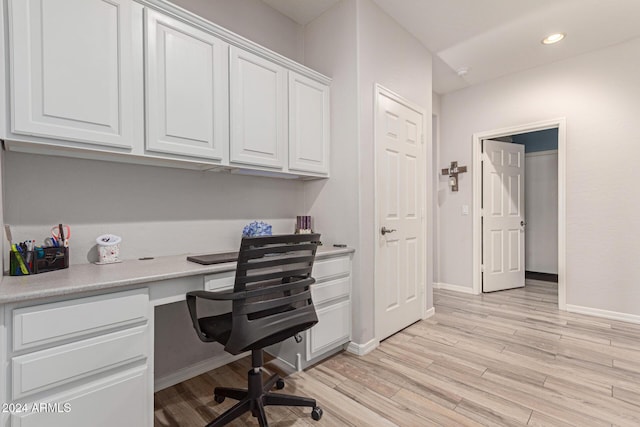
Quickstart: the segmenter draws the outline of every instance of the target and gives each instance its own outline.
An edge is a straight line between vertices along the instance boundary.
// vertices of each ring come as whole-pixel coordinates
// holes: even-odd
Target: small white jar
[[[98,264],[107,264],[120,262],[119,256],[120,254],[120,244],[122,240],[121,237],[109,234],[99,236],[96,240],[99,257]]]

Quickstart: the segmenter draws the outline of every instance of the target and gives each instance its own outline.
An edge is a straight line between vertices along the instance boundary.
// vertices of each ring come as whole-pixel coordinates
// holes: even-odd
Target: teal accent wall
[[[553,150],[558,150],[558,128],[544,130],[514,135],[512,137],[514,143],[525,145],[525,152],[533,152]]]

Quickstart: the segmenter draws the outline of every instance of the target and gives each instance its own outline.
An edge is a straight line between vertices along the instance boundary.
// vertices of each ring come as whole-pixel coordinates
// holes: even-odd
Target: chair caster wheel
[[[224,402],[226,397],[218,395],[214,395],[214,398],[215,402],[219,403],[219,404]]]
[[[319,407],[315,406],[317,407],[314,407],[311,413],[311,416],[313,420],[318,421],[322,418],[323,412],[323,410]]]
[[[280,379],[278,379],[275,384],[275,388],[278,390],[280,390],[284,388],[285,387],[285,383],[284,380]]]

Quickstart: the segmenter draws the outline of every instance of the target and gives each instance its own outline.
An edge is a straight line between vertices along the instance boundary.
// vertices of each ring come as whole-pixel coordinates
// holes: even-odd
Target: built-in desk
[[[0,288],[0,403],[5,404],[0,415],[0,427],[60,426],[151,426],[153,422],[155,308],[184,300],[186,292],[199,289],[222,290],[233,287],[235,263],[204,266],[186,261],[186,255],[145,260],[132,260],[110,265],[75,265],[66,270],[25,277],[3,277]],[[342,348],[350,339],[351,249],[319,248],[313,273],[317,280],[311,289],[320,322],[305,334],[301,344],[291,340],[268,350],[295,369],[301,369]],[[219,363],[231,360],[227,354]]]

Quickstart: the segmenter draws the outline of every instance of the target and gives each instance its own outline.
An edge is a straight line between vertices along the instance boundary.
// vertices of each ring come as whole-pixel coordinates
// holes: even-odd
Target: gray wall
[[[525,154],[525,218],[527,223],[525,231],[525,270],[530,271],[554,274],[558,274],[558,157],[557,150],[530,152]]]
[[[432,191],[430,154],[432,150],[431,114],[432,110],[432,57],[425,47],[387,15],[371,0],[358,0],[358,38],[360,121],[360,223],[360,242],[358,249],[361,255],[360,288],[356,296],[362,321],[355,323],[354,335],[363,343],[374,337],[373,325],[374,313],[374,248],[377,243],[377,231],[375,227],[375,207],[374,106],[374,84],[380,84],[423,108],[425,112],[426,127],[425,131],[427,160],[425,165],[428,181],[425,186],[426,200],[431,200]],[[433,266],[432,236],[427,234],[427,252],[424,258],[427,265],[427,300],[431,302]],[[431,230],[433,217],[431,204],[427,202],[427,216],[426,231]]]
[[[296,61],[303,62],[304,54],[304,42],[302,26],[259,0],[172,0],[173,3],[236,33],[248,39]]]
[[[238,247],[242,228],[250,220],[263,219],[273,224],[275,233],[293,232],[296,215],[305,214],[303,182],[294,181],[85,160],[11,153],[6,153],[4,212],[6,221],[14,226],[14,240],[45,237],[52,225],[61,221],[72,225],[71,260],[74,264],[96,260],[95,239],[99,234],[109,232],[123,236],[122,257],[128,258],[226,250]],[[301,26],[258,0],[173,0],[179,5],[270,49],[287,57],[301,62],[303,58],[303,39]],[[187,318],[183,304],[172,304],[157,310],[156,361],[160,374],[169,373],[220,353],[220,347],[199,343]]]
[[[208,252],[232,249],[238,247],[243,226],[252,220],[264,220],[273,224],[275,232],[289,232],[294,230],[295,216],[304,213],[303,184],[297,181],[284,180],[167,168],[6,152],[5,203],[5,221],[13,226],[15,240],[35,239],[41,243],[52,225],[64,222],[72,227],[71,249],[71,264],[96,262],[95,239],[101,234],[110,233],[122,236],[121,257],[127,259],[142,257]]]
[[[318,225],[326,228],[329,235],[356,248],[354,261],[353,316],[353,342],[364,345],[374,338],[374,253],[373,248],[376,232],[374,228],[374,157],[373,134],[374,105],[373,92],[374,84],[379,83],[425,108],[427,123],[427,152],[431,153],[431,56],[423,46],[376,6],[371,0],[344,0],[305,27],[305,58],[306,64],[332,77],[332,178],[325,182],[307,183],[305,189],[305,203],[311,214],[316,216]],[[431,308],[431,265],[429,265],[427,302]],[[432,216],[429,208],[427,228],[431,230]],[[425,256],[425,262],[430,263],[433,256],[431,250]],[[432,238],[428,234],[429,246]]]
[[[566,242],[567,246],[567,305],[627,314],[640,320],[640,288],[637,281],[640,276],[640,240],[634,237],[640,235],[640,203],[635,185],[640,179],[640,168],[629,167],[640,154],[640,144],[638,140],[640,109],[640,85],[637,80],[640,67],[640,38],[553,64],[504,77],[443,96],[442,103],[441,159],[447,161],[455,159],[469,166],[471,162],[471,135],[476,133],[566,116],[567,130],[566,200],[567,214]],[[472,287],[472,217],[460,215],[460,204],[472,204],[471,172],[463,175],[458,193],[449,192],[441,208],[441,281],[468,287]]]

